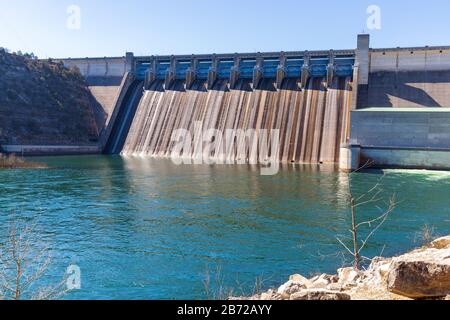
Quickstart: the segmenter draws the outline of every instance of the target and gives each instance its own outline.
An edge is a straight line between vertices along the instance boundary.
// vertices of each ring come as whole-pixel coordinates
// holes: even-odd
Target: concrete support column
[[[351,172],[356,170],[360,168],[361,147],[358,145],[352,145],[344,144],[346,145],[341,145],[340,152],[340,160],[339,165],[341,170],[345,172]]]
[[[212,61],[212,65],[208,72],[208,77],[207,84],[208,90],[211,90],[213,87],[217,79],[218,65],[218,60],[216,56],[217,55],[213,55]]]
[[[368,103],[368,87],[369,83],[370,63],[370,37],[367,33],[358,35],[355,65],[358,67],[358,73],[357,82],[354,81],[355,86],[357,86],[357,95],[354,99],[356,104],[353,109],[355,109],[367,107]]]
[[[329,63],[327,67],[327,80],[326,87],[329,88],[331,87],[333,82],[335,71],[335,58],[333,50],[330,50],[329,55]]]
[[[146,73],[145,76],[144,86],[145,90],[149,90],[151,85],[153,84],[156,79],[157,65],[157,59],[152,57],[151,63],[149,68]]]
[[[355,111],[357,109],[358,95],[358,90],[359,70],[359,65],[356,63],[353,68],[353,72],[352,91],[352,96],[351,107],[351,111]]]
[[[90,75],[90,74],[91,69],[90,62],[89,58],[86,58],[87,67],[86,68],[86,77],[87,79]]]
[[[126,55],[126,59],[125,57],[126,63],[126,72],[134,73],[135,71],[134,53],[130,52],[127,52]]]
[[[175,58],[173,55],[171,58],[170,65],[169,69],[166,72],[164,85],[164,89],[167,90],[168,90],[173,82],[174,82],[176,73],[176,67],[177,63]]]
[[[261,81],[262,80],[264,75],[263,72],[264,59],[259,53],[256,60],[256,65],[254,68],[253,72],[253,76],[252,85],[254,90],[259,88]]]
[[[368,85],[369,79],[369,68],[370,58],[369,54],[370,42],[370,35],[365,34],[358,35],[356,55],[356,63],[359,67],[359,72],[360,72],[358,81],[359,81],[358,85]]]
[[[105,73],[104,75],[105,77],[108,76],[109,72],[109,67],[108,58],[106,57],[104,57],[105,63]]]
[[[301,74],[301,89],[305,89],[307,85],[308,81],[310,77],[310,56],[308,52],[305,52],[304,59],[304,63],[302,67]]]
[[[191,61],[191,65],[189,68],[186,73],[186,77],[185,88],[187,90],[191,89],[192,86],[195,81],[197,76],[197,72],[198,60],[193,56]]]
[[[233,89],[234,89],[240,77],[240,58],[237,53],[234,58],[234,65],[231,69],[230,76],[230,88]]]
[[[286,77],[286,60],[287,60],[285,55],[284,52],[281,52],[280,59],[280,63],[277,68],[276,82],[276,86],[277,90],[280,90],[283,82]]]

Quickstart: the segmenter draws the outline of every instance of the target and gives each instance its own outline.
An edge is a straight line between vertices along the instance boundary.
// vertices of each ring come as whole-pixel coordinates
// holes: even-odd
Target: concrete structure
[[[407,109],[393,108],[371,108],[351,112],[351,142],[361,146],[361,163],[371,160],[378,166],[387,167],[414,168],[443,169],[450,169],[450,110],[447,111],[443,108],[432,108],[428,109],[412,108]]]
[[[280,90],[285,79],[298,79],[299,89],[304,90],[313,77],[324,77],[326,86],[339,76],[352,76],[351,123],[351,137],[348,143],[361,146],[357,148],[344,144],[341,149],[341,167],[349,171],[357,166],[359,153],[362,161],[369,157],[376,165],[383,166],[432,168],[449,168],[448,153],[450,149],[450,54],[450,47],[391,48],[387,49],[371,49],[369,35],[358,35],[356,50],[313,51],[265,53],[136,57],[130,52],[125,57],[111,58],[62,59],[66,66],[77,66],[86,78],[99,112],[98,121],[103,124],[104,134],[102,141],[103,147],[110,134],[119,110],[127,96],[127,92],[133,79],[144,81],[144,87],[148,89],[158,81],[163,81],[162,90],[169,90],[175,81],[184,81],[184,90],[190,90],[196,81],[207,81],[206,90],[212,90],[217,81],[227,79],[230,88],[234,88],[240,79],[249,79],[252,90],[257,90],[264,79],[275,78],[275,88]]]
[[[41,146],[37,145],[2,145],[1,148],[2,152],[9,153],[26,156],[63,155],[96,154],[102,153],[100,146],[68,146],[46,145]]]
[[[262,79],[275,78],[278,90],[283,80],[287,78],[294,78],[301,79],[302,88],[306,87],[306,83],[310,78],[327,77],[327,84],[332,82],[335,77],[352,76],[355,57],[355,50],[323,51],[278,52],[258,53],[196,55],[134,57],[134,64],[135,75],[137,79],[145,80],[145,87],[149,88],[156,80],[164,80],[167,89],[174,80],[181,80],[186,81],[186,87],[190,86],[194,80],[207,80],[208,88],[212,88],[217,80],[227,79],[230,83],[230,88],[234,87],[239,79],[252,79],[252,88],[257,89]]]
[[[340,157],[339,168],[343,171],[348,172],[352,172],[360,168],[361,163],[361,149],[359,145],[342,144],[340,150]]]
[[[450,107],[450,47],[424,47],[420,48],[370,49],[369,59],[364,63],[360,62],[359,67],[369,71],[367,80],[361,71],[359,75],[365,79],[359,79],[360,87],[358,103],[358,108],[377,107],[392,107],[396,108],[407,107]]]
[[[351,143],[361,146],[361,162],[372,160],[375,166],[386,167],[440,169],[450,169],[450,47],[435,47],[376,49],[369,49],[369,36],[359,36],[356,63],[358,70],[353,79],[358,83],[355,103],[351,117]]]
[[[81,73],[85,78],[89,89],[92,95],[92,106],[96,120],[97,126],[100,131],[100,140],[101,146],[104,146],[111,130],[111,119],[115,119],[114,115],[116,114],[117,107],[124,95],[129,84],[128,77],[128,73],[132,73],[134,66],[134,55],[128,52],[125,57],[84,58],[68,59],[59,59],[66,67],[70,68],[75,67],[79,69]]]
[[[93,58],[80,58],[56,59],[63,62],[66,67],[77,67],[80,71],[83,76],[87,79],[91,78],[106,77],[117,77],[121,78],[128,71],[127,69],[131,67],[132,63],[133,55],[129,54],[125,57],[115,57]]]

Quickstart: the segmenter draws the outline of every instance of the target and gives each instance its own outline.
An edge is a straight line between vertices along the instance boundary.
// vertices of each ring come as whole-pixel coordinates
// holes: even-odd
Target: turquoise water
[[[277,176],[261,176],[258,168],[246,166],[177,166],[166,160],[93,156],[85,157],[36,158],[32,160],[48,163],[54,170],[0,170],[1,240],[6,238],[8,223],[11,219],[22,219],[34,224],[52,253],[52,264],[42,282],[53,283],[62,277],[68,265],[75,264],[81,268],[82,289],[68,294],[68,299],[208,299],[203,283],[209,273],[211,292],[217,292],[219,287],[233,288],[236,294],[251,294],[257,278],[262,279],[263,288],[278,286],[294,273],[309,275],[325,272],[332,273],[350,260],[336,239],[339,234],[347,236],[350,222],[348,202],[348,176],[325,166],[285,166]],[[437,235],[449,234],[450,230],[450,172],[387,171],[382,183],[384,200],[396,192],[399,204],[386,223],[373,238],[364,252],[366,256],[391,256],[421,245],[420,231],[427,225]],[[357,195],[369,190],[382,176],[382,171],[370,171],[352,176],[352,191]],[[366,206],[360,209],[360,219],[375,217],[378,209]]]

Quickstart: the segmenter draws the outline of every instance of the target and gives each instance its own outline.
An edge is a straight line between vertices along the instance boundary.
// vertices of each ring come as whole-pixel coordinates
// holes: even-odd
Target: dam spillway
[[[223,132],[230,130],[264,129],[270,131],[276,129],[280,130],[280,146],[276,158],[282,162],[333,163],[338,161],[340,144],[346,140],[349,106],[351,95],[350,84],[351,78],[335,78],[327,91],[324,78],[311,79],[304,90],[300,90],[296,79],[286,79],[279,90],[275,90],[275,79],[263,79],[258,90],[251,90],[251,80],[239,80],[234,89],[229,89],[229,80],[219,80],[211,90],[206,90],[206,82],[196,81],[190,90],[184,90],[183,81],[175,81],[167,91],[163,89],[163,81],[156,81],[146,90],[140,103],[127,137],[122,153],[126,155],[141,155],[157,157],[170,157],[175,143],[171,140],[173,131],[182,128],[194,133],[194,124],[200,122],[204,130],[214,129]],[[250,141],[244,149],[236,148],[226,150],[224,141],[207,156],[215,160],[225,159],[233,161],[250,160],[252,153]],[[194,159],[199,157],[197,150],[193,144],[188,154],[182,156]]]
[[[352,79],[354,58],[351,52],[330,52],[314,52],[243,55],[232,55],[187,57],[181,56],[141,58],[135,61],[135,81],[144,81],[144,91],[136,111],[131,110],[132,117],[123,117],[123,113],[130,113],[133,103],[125,102],[123,108],[129,111],[121,111],[106,149],[108,153],[157,157],[170,157],[175,147],[173,136],[177,130],[183,129],[195,135],[195,126],[200,125],[204,131],[213,130],[221,133],[230,132],[248,132],[252,129],[257,135],[262,131],[267,132],[266,141],[276,130],[278,142],[278,148],[272,147],[264,153],[253,137],[230,136],[218,141],[218,136],[211,136],[207,139],[192,139],[189,146],[182,149],[179,157],[220,161],[255,163],[269,157],[277,161],[299,163],[335,163],[339,161],[339,145],[346,142],[349,135],[348,124],[352,93]],[[215,141],[214,147],[205,151],[202,144],[209,145]],[[230,143],[226,138],[238,143],[229,148]]]

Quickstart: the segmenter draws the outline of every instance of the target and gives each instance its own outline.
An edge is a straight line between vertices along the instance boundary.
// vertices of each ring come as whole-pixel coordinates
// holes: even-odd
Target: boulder
[[[371,264],[368,270],[361,274],[356,280],[359,283],[365,284],[368,287],[377,288],[383,290],[387,290],[387,277],[392,263],[392,259],[388,259],[377,257],[373,259]]]
[[[450,247],[443,249],[438,249],[432,248],[424,249],[420,249],[396,258],[394,258],[389,270],[387,281],[388,288],[390,292],[415,299],[432,298],[444,297],[450,294]]]
[[[337,291],[339,292],[344,291],[344,287],[341,284],[337,283],[333,283],[329,284],[326,288],[328,290],[333,291]]]
[[[309,287],[311,285],[311,281],[308,279],[298,274],[294,274],[296,275],[292,275],[289,280],[298,283],[302,283],[307,287]]]
[[[392,262],[392,258],[388,258],[377,257],[373,258],[370,266],[368,270],[368,272],[378,272],[381,276],[385,277],[388,273]]]
[[[339,269],[338,272],[339,282],[342,283],[354,283],[358,279],[360,275],[359,272],[352,268],[342,268],[344,269]]]
[[[355,286],[358,279],[360,278],[361,274],[358,272],[353,269],[355,268],[343,268],[338,270],[338,276],[339,280],[338,283],[345,288]]]
[[[437,249],[443,249],[450,248],[450,236],[446,236],[448,237],[444,237],[437,239],[431,243],[431,247]]]
[[[311,281],[302,276],[297,274],[292,276],[291,276],[289,281],[283,285],[277,290],[277,294],[281,296],[284,299],[289,299],[290,295],[294,293],[298,292],[311,286]]]
[[[315,278],[313,282],[312,280],[311,286],[308,288],[321,289],[325,289],[331,282],[331,276],[324,274],[323,274],[320,276]]]
[[[259,300],[263,301],[280,300],[282,299],[281,295],[280,295],[276,292],[274,290],[270,290],[266,292],[261,294],[259,298]]]
[[[351,300],[351,296],[345,293],[327,290],[321,289],[310,289],[306,290],[303,290],[299,292],[292,294],[290,300],[297,301],[306,300],[313,301],[322,300],[320,301],[329,300]]]

